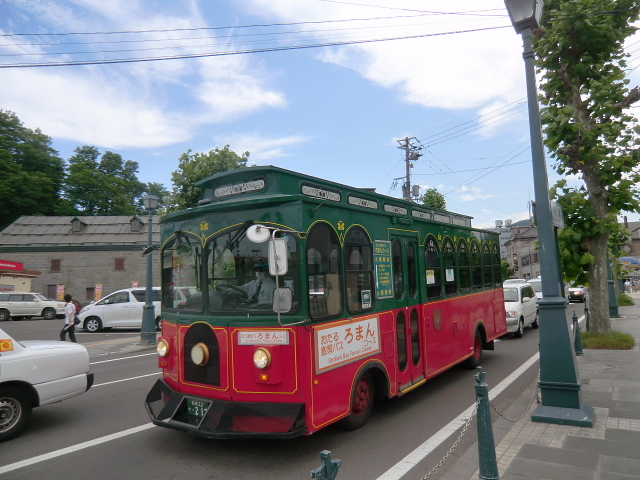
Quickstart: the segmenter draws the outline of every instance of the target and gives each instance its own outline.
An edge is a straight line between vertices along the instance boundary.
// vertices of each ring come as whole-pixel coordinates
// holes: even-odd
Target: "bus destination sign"
[[[392,268],[391,257],[391,242],[387,241],[379,241],[377,240],[373,242],[374,255],[375,275],[376,298],[380,299],[393,298]]]
[[[379,320],[379,316],[372,316],[353,321],[343,321],[320,326],[315,329],[315,343],[316,369],[318,374],[337,367],[381,352]]]
[[[238,345],[289,345],[289,331],[285,330],[240,330],[238,333]]]
[[[265,188],[265,181],[261,179],[247,182],[223,186],[219,187],[214,190],[214,195],[216,198],[220,198],[261,190]]]

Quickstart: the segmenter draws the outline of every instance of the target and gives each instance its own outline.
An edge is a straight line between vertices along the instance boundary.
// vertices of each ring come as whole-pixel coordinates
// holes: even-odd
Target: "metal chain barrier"
[[[433,469],[423,476],[420,480],[425,480],[436,472],[444,463],[451,454],[452,454],[467,431],[473,419],[477,413],[478,406],[482,399],[477,397],[474,409],[470,417],[465,423],[463,427],[461,432],[454,443],[449,450]]]
[[[495,406],[491,400],[489,400],[489,403],[495,412],[500,416],[506,420],[510,422],[516,422],[522,419],[529,411],[534,401],[537,400],[537,403],[540,403],[540,398],[538,394],[539,389],[538,385],[534,390],[533,394],[527,407],[523,414],[519,417],[515,419],[510,418],[506,416]],[[538,373],[536,380],[536,385],[540,377],[540,370]]]

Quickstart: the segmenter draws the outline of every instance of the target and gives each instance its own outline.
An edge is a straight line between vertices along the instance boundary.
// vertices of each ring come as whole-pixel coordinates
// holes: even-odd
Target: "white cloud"
[[[465,194],[460,196],[459,198],[464,201],[469,202],[467,201],[484,200],[492,198],[499,196],[495,194],[486,194],[482,193],[482,190],[476,187],[471,187],[471,194]]]
[[[225,136],[223,141],[231,146],[234,151],[240,154],[246,151],[250,152],[250,163],[264,164],[274,158],[285,157],[291,155],[286,151],[286,147],[290,147],[298,145],[307,141],[311,138],[300,135],[296,135],[279,138],[266,138],[258,134],[239,134],[235,135]]]

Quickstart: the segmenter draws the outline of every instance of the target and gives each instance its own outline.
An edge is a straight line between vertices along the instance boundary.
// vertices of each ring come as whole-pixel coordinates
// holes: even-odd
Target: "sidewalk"
[[[492,413],[494,420],[493,426],[500,478],[504,480],[531,480],[535,479],[564,480],[621,480],[640,479],[640,349],[640,293],[631,294],[637,305],[630,307],[619,307],[620,318],[611,320],[613,329],[633,335],[637,345],[629,351],[595,350],[585,349],[583,356],[577,357],[579,374],[583,382],[581,391],[583,400],[595,408],[594,428],[586,428],[531,422],[530,418],[538,403],[534,404],[526,415],[514,424]],[[440,476],[440,480],[479,479],[477,441]],[[517,418],[523,414],[531,399],[536,384],[534,381],[504,413],[507,417]]]
[[[128,354],[145,351],[154,352],[156,349],[156,345],[140,345],[140,334],[129,338],[113,340],[106,340],[98,342],[92,342],[83,344],[87,349],[91,360],[95,360],[106,356],[122,354]]]

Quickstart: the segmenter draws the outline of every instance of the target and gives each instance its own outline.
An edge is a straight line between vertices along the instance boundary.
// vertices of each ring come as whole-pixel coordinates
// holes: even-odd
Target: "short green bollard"
[[[333,480],[336,478],[339,468],[341,465],[341,460],[331,460],[331,452],[326,450],[321,452],[320,453],[322,463],[320,467],[311,471],[311,479],[328,480]]]
[[[482,370],[482,366],[477,367],[478,374],[475,377],[476,382],[475,387],[476,391],[477,407],[478,448],[479,454],[479,478],[483,480],[497,480],[500,478],[497,464],[489,401],[488,394],[488,385],[485,381],[486,374]]]
[[[572,319],[574,331],[574,344],[575,352],[576,356],[583,356],[583,348],[581,339],[581,335],[580,328],[578,323],[578,319],[574,310]]]
[[[589,310],[585,302],[585,306],[584,308],[586,321],[585,322],[585,329],[588,333],[590,330],[590,319]]]

